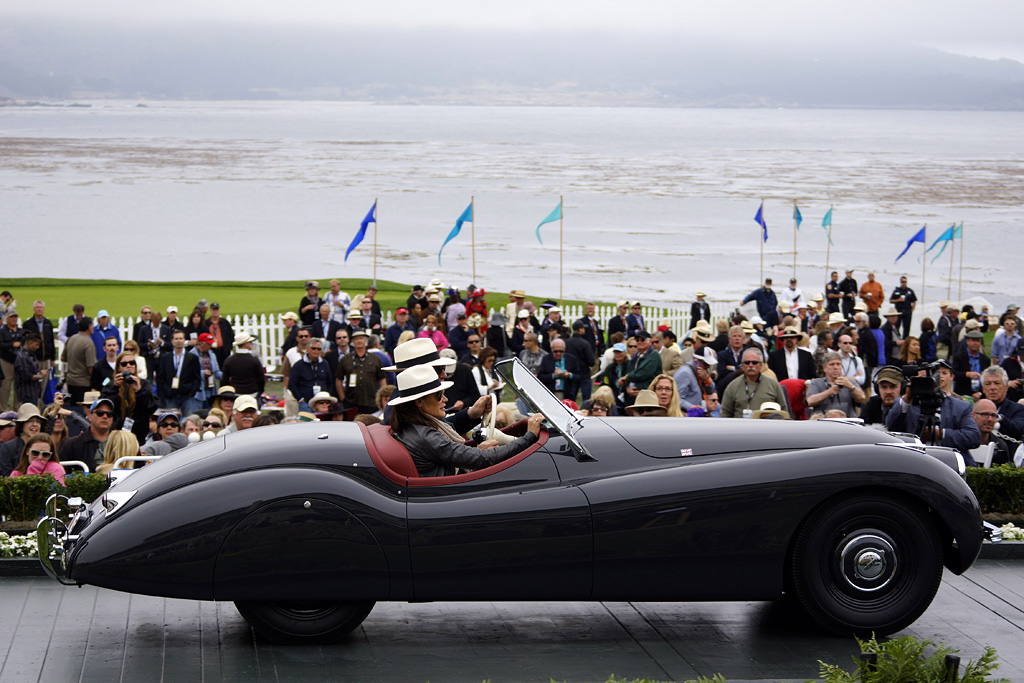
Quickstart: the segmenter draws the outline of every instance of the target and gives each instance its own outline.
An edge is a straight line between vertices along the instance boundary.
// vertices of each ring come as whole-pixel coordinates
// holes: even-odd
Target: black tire
[[[360,625],[373,608],[375,602],[319,601],[265,602],[255,601],[235,601],[236,607],[255,632],[272,642],[287,645],[319,645],[339,642]]]
[[[826,629],[842,635],[881,636],[899,631],[915,621],[929,606],[941,581],[943,566],[940,538],[933,524],[921,510],[909,503],[879,495],[862,495],[827,503],[812,513],[799,531],[794,545],[790,575],[797,597],[810,616]]]

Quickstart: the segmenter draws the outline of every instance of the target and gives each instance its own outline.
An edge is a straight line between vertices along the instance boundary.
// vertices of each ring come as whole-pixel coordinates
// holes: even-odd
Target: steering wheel
[[[492,393],[490,396],[491,405],[485,434],[486,440],[497,440],[500,446],[514,440],[514,437],[501,431],[496,428],[496,419],[497,397]]]

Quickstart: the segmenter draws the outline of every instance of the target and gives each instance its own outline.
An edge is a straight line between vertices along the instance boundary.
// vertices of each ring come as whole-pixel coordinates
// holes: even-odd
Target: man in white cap
[[[899,331],[901,318],[901,314],[895,307],[890,304],[883,312],[885,321],[879,329],[882,333],[884,341],[884,352],[887,364],[899,367],[903,364],[900,358],[900,348],[905,341]]]
[[[180,330],[184,333],[185,327],[178,318],[178,307],[171,305],[166,308],[166,317],[160,327],[160,337],[162,341],[161,352],[170,352],[172,348],[172,338],[174,330]],[[98,357],[103,355],[99,353]]]
[[[252,424],[259,412],[259,408],[256,399],[247,395],[237,397],[232,408],[231,422],[227,428],[219,433],[220,435],[233,433],[239,431],[251,428]]]
[[[717,395],[716,388],[710,373],[717,363],[717,358],[713,349],[709,346],[703,346],[698,353],[694,354],[693,359],[678,370],[674,376],[680,399],[680,407],[684,412],[693,407],[701,407],[706,396]]]
[[[104,346],[104,342],[109,338],[115,338],[118,343],[118,353],[122,348],[122,342],[120,332],[115,325],[111,323],[109,313],[105,310],[100,310],[97,314],[94,325],[92,336],[96,349],[97,358],[101,358],[105,355]]]

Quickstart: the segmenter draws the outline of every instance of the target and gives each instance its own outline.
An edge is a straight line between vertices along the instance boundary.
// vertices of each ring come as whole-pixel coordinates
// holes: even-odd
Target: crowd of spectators
[[[279,352],[284,404],[265,402],[267,370],[254,350],[255,337],[221,317],[220,304],[201,299],[181,321],[175,305],[162,312],[144,305],[129,338],[124,339],[105,309],[91,317],[77,304],[69,316],[50,321],[43,301],[33,301],[31,317],[21,322],[11,293],[0,293],[0,476],[60,470],[59,462],[75,461],[106,470],[124,455],[158,456],[192,441],[269,424],[314,420],[380,421],[396,383],[395,348],[413,339],[426,339],[453,362],[445,409],[458,412],[491,395],[501,402],[505,387],[493,368],[498,360],[515,356],[554,394],[585,414],[686,417],[785,419],[854,418],[894,430],[913,431],[920,423],[920,411],[909,390],[907,366],[922,366],[918,373],[935,377],[944,397],[929,437],[967,453],[981,445],[995,442],[996,462],[1010,460],[1024,434],[1021,322],[1016,304],[991,322],[987,312],[944,302],[938,322],[925,318],[916,337],[909,326],[917,301],[904,276],[888,298],[872,272],[860,288],[849,270],[842,281],[834,271],[822,292],[807,298],[794,279],[777,294],[770,279],[739,303],[755,302],[758,314],[748,318],[737,312],[713,326],[704,291],[696,291],[688,330],[672,330],[667,323],[645,319],[641,301],[618,301],[613,317],[598,321],[592,301],[578,320],[565,320],[556,301],[533,304],[522,290],[512,290],[507,303],[488,309],[485,292],[470,285],[465,294],[436,280],[414,288],[387,326],[373,287],[352,298],[333,280],[322,298],[318,281],[308,281],[296,312],[281,315],[286,338]],[[527,409],[521,404],[503,408],[506,422]],[[983,347],[984,331],[996,328],[989,355]]]

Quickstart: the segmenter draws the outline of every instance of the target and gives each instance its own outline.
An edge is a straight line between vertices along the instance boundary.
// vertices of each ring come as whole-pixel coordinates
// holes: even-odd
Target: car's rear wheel
[[[275,643],[292,645],[305,644],[314,645],[335,643],[341,640],[360,625],[373,608],[375,602],[327,601],[236,601],[236,607],[256,633]]]
[[[939,586],[943,568],[940,538],[933,524],[920,509],[910,503],[882,496],[871,495],[846,498],[825,505],[812,513],[797,535],[791,562],[792,585],[802,605],[815,620],[827,629],[840,634],[885,635],[901,630],[916,620],[929,606]]]

